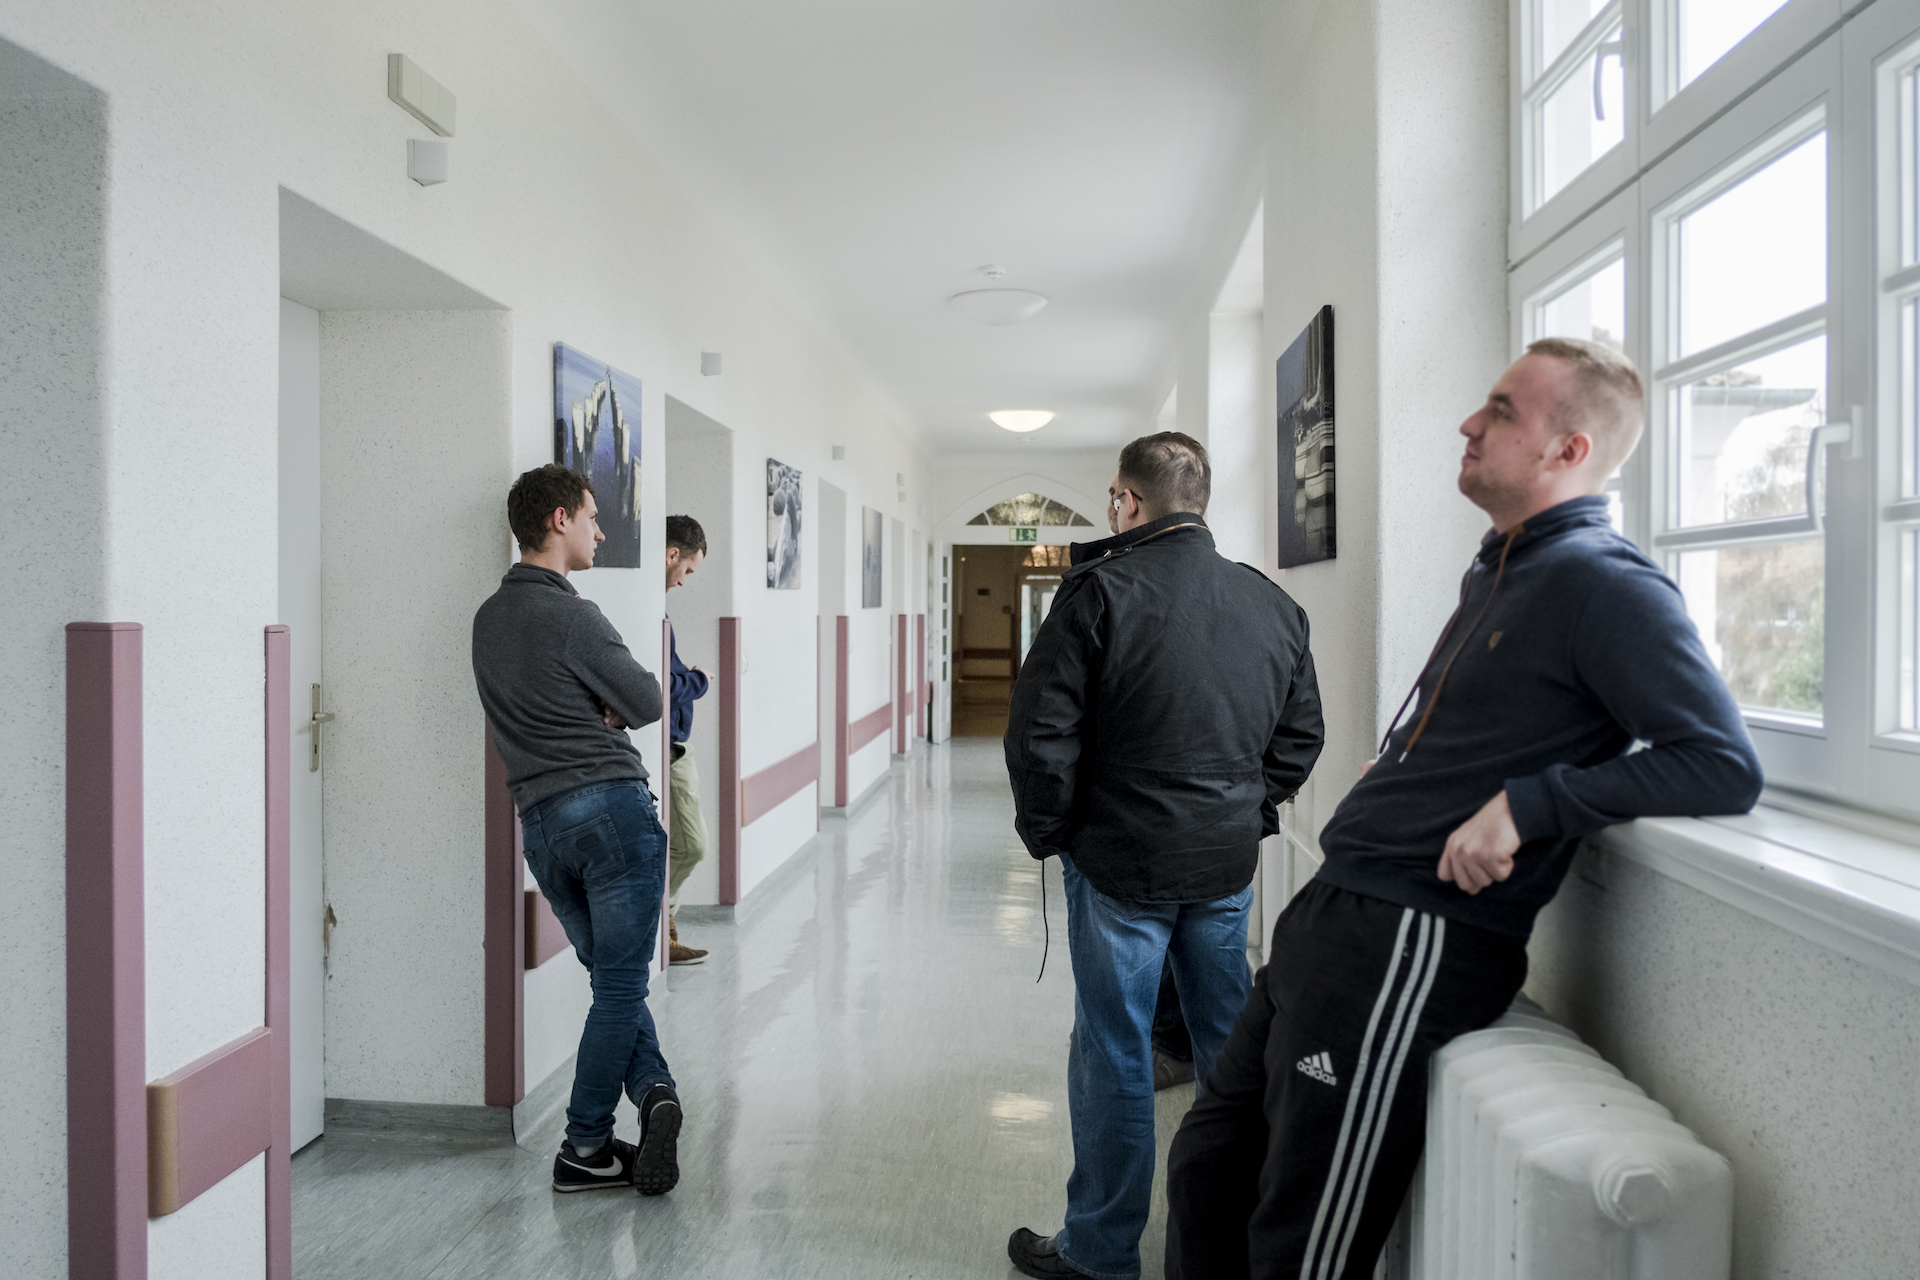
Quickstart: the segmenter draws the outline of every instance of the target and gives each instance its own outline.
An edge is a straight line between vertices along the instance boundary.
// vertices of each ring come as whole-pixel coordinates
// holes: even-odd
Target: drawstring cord
[[[1043,978],[1050,947],[1050,926],[1048,922],[1045,886],[1045,864],[1043,860],[1039,865],[1043,924],[1043,958],[1039,974],[1036,978],[1036,986]]]
[[[1448,660],[1437,681],[1420,719],[1398,759],[1404,761],[1422,735],[1434,710],[1452,667],[1485,618],[1501,584],[1509,554],[1517,537],[1524,532],[1524,524],[1516,524],[1509,532],[1501,552],[1493,585],[1459,646]],[[1463,578],[1460,602],[1429,659],[1427,665],[1443,650],[1465,607],[1472,574],[1471,565]],[[1381,743],[1380,750],[1383,754],[1407,707],[1418,692],[1419,685],[1418,678],[1403,702]]]

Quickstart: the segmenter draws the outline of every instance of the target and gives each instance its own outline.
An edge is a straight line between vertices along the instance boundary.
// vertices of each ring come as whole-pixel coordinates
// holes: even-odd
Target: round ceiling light
[[[948,298],[950,305],[966,317],[982,324],[994,326],[1013,325],[1029,319],[1047,306],[1050,299],[1040,293],[1019,289],[996,288],[966,291]]]
[[[1023,433],[1035,431],[1044,426],[1056,416],[1053,412],[1037,410],[1004,410],[992,412],[988,415],[992,421],[1002,428],[1012,432]]]

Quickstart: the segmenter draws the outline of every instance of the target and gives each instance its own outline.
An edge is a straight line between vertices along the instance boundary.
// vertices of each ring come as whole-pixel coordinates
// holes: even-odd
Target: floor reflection
[[[1015,1226],[1057,1230],[1071,1161],[1064,1068],[1072,1002],[1057,864],[1045,866],[1057,948],[1041,983],[1040,871],[1011,834],[1011,803],[998,742],[979,739],[926,748],[894,766],[888,787],[849,819],[833,822],[730,921],[682,919],[682,937],[713,952],[706,964],[672,970],[655,1013],[687,1110],[681,1187],[654,1201],[615,1191],[555,1196],[547,1179],[558,1130],[491,1151],[447,1154],[324,1139],[295,1159],[296,1275],[303,1277],[661,1277],[684,1280],[1010,1276],[1004,1241]],[[1161,1095],[1162,1148],[1192,1094],[1190,1086]],[[1160,1275],[1161,1209],[1142,1244],[1149,1278]],[[635,1137],[629,1108],[622,1110],[621,1135]]]

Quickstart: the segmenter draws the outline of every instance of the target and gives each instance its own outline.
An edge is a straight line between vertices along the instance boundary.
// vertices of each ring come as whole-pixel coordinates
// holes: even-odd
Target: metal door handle
[[[310,685],[310,716],[309,720],[310,742],[309,768],[311,773],[320,770],[321,757],[322,726],[335,720],[335,713],[321,710],[322,700],[321,684]]]

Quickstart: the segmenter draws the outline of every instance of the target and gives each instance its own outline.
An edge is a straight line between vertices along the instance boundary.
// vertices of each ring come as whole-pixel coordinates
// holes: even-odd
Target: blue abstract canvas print
[[[555,462],[588,476],[605,540],[596,551],[595,567],[640,567],[641,382],[564,344],[554,344]]]

